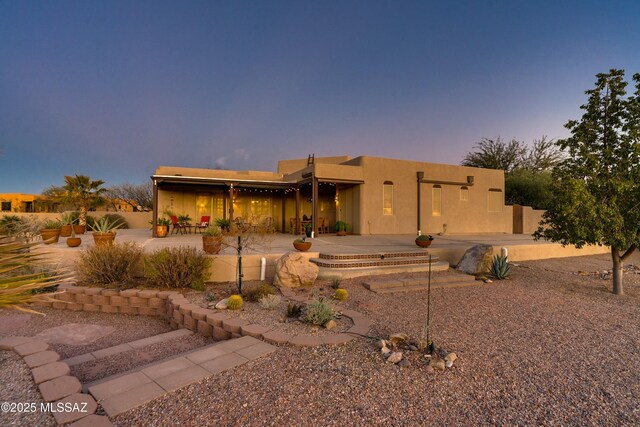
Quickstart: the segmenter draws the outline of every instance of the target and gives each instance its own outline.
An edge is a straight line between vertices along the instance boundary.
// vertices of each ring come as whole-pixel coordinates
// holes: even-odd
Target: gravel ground
[[[361,338],[346,345],[315,348],[279,347],[274,354],[185,387],[112,419],[116,426],[205,425],[385,425],[577,425],[634,426],[640,423],[640,275],[625,275],[625,296],[611,295],[611,281],[599,279],[599,273],[611,267],[609,257],[603,255],[519,263],[513,270],[512,279],[472,287],[432,290],[432,328],[436,344],[459,354],[453,370],[428,374],[425,363],[416,358],[408,369],[386,364],[372,341]],[[375,322],[371,333],[382,337],[398,331],[419,337],[426,315],[425,293],[378,295],[365,290],[361,278],[342,281],[351,298],[345,305],[370,316]],[[10,353],[0,352],[1,396],[11,389],[8,401],[36,398],[21,394],[36,390],[25,367]],[[118,333],[134,335],[150,318],[125,316]],[[0,425],[47,425],[48,420],[23,423],[23,418],[0,419]],[[63,315],[64,323],[92,323],[85,318],[72,320]],[[640,256],[629,261],[640,266]]]
[[[594,276],[579,276],[578,271],[600,271],[611,267],[607,255],[520,263],[513,271],[512,279],[473,287],[432,290],[433,330],[437,344],[457,353],[460,358],[450,371],[428,374],[424,364],[416,363],[407,369],[385,364],[372,342],[362,339],[343,346],[302,349],[281,346],[276,353],[171,393],[113,419],[117,426],[148,425],[370,425],[375,424],[412,425],[640,425],[640,275],[625,276],[625,297],[610,294],[611,282]],[[376,322],[371,332],[379,336],[401,331],[416,336],[420,334],[425,319],[426,305],[424,294],[376,295],[363,288],[361,278],[342,281],[351,296],[348,306],[371,316]]]
[[[30,404],[36,404],[35,412],[6,412],[4,408],[0,412],[0,426],[31,427],[37,426],[42,427],[56,426],[57,424],[51,414],[40,411],[40,405],[44,402],[37,387],[33,381],[29,369],[20,356],[11,351],[0,351],[0,402],[7,402],[13,404],[28,404],[29,411],[33,409]],[[21,409],[14,405],[13,410]]]

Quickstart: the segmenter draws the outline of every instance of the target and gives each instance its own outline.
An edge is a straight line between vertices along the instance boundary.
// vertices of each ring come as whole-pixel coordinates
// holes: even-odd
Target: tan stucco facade
[[[156,194],[157,213],[169,210],[176,214],[186,214],[195,220],[206,214],[213,217],[272,218],[278,231],[287,232],[292,218],[327,218],[332,225],[337,220],[347,221],[351,234],[385,234],[438,233],[513,233],[513,207],[504,205],[504,171],[366,156],[355,157],[337,156],[308,159],[281,160],[277,172],[200,169],[160,166],[152,177]]]

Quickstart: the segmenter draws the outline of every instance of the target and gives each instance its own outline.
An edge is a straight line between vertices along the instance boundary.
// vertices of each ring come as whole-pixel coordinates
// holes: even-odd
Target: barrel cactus
[[[335,290],[334,299],[341,301],[346,301],[348,298],[348,292],[346,289],[342,289],[340,288]]]
[[[241,296],[239,295],[231,295],[228,299],[227,304],[227,308],[231,310],[239,310],[242,308],[243,304],[243,300]]]

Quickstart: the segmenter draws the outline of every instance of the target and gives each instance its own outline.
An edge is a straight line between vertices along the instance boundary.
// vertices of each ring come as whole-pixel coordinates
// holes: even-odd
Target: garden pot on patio
[[[212,236],[202,235],[203,245],[203,249],[205,253],[212,254],[218,254],[221,250],[222,246],[222,242],[220,238],[216,236]]]
[[[105,246],[112,245],[114,240],[116,236],[116,232],[112,232],[104,233],[95,232],[93,233],[94,241],[96,246]]]
[[[77,234],[84,234],[86,231],[86,225],[73,225],[74,232]]]
[[[304,251],[302,252],[309,250],[312,245],[312,243],[310,242],[305,242],[307,241],[302,242],[298,241],[294,241],[293,244],[294,248],[299,251]]]
[[[426,248],[430,246],[433,240],[433,237],[429,235],[419,235],[415,240],[416,245],[423,248]]]
[[[45,229],[41,229],[39,232],[41,236],[44,243],[47,244],[51,244],[56,243],[59,241],[60,229],[58,228],[51,229],[47,228]]]
[[[167,236],[168,232],[168,227],[167,227],[163,225],[160,225],[156,226],[156,236],[160,238],[163,238]]]
[[[67,237],[71,236],[72,230],[72,225],[64,225],[60,227],[60,237]]]
[[[68,246],[71,247],[78,247],[81,243],[81,238],[75,237],[68,237],[66,241]]]

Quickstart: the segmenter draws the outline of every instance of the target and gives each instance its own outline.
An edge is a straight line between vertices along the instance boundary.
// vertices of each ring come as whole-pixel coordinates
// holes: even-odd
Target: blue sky
[[[596,73],[613,68],[625,68],[628,78],[640,69],[640,2],[636,1],[272,1],[0,1],[0,192],[41,192],[46,186],[62,184],[64,175],[79,173],[107,181],[107,185],[145,182],[158,165],[274,170],[278,159],[347,154],[379,156],[457,164],[481,137],[512,137],[529,142],[544,135],[554,138],[567,136],[563,123],[580,115],[579,107],[585,100],[584,91],[593,85]]]

